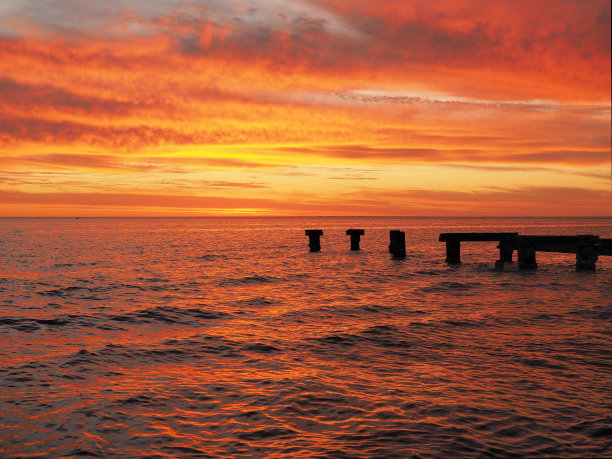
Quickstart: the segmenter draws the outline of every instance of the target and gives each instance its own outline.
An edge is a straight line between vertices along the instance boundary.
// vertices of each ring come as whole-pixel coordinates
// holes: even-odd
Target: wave
[[[279,303],[278,302],[268,298],[261,296],[240,300],[233,302],[234,304],[244,306],[268,306]]]
[[[157,307],[148,308],[117,315],[105,316],[110,320],[118,322],[135,323],[137,324],[162,322],[163,323],[179,323],[183,325],[187,325],[195,321],[223,319],[233,316],[232,314],[224,312],[206,309],[196,308],[184,308],[169,306],[155,306]]]
[[[225,260],[229,258],[227,255],[223,254],[205,254],[194,257],[195,260],[202,261],[210,261]]]
[[[270,276],[252,275],[254,276],[248,276],[236,278],[228,278],[222,279],[218,281],[218,285],[223,286],[236,286],[253,284],[272,283],[281,281],[282,279],[276,277]]]
[[[231,318],[233,315],[229,313],[208,309],[189,307],[184,308],[168,306],[157,306],[118,314],[61,314],[46,318],[11,317],[11,316],[0,317],[0,329],[10,329],[21,332],[32,333],[45,328],[49,329],[60,328],[93,328],[103,330],[120,330],[124,329],[118,324],[129,324],[133,325],[146,324],[180,324],[186,326],[198,326],[216,320]]]
[[[420,289],[422,292],[431,293],[431,292],[438,293],[443,293],[454,292],[455,294],[459,294],[459,292],[466,292],[478,287],[482,286],[484,284],[477,282],[467,282],[445,281],[441,281],[443,282],[438,282]]]

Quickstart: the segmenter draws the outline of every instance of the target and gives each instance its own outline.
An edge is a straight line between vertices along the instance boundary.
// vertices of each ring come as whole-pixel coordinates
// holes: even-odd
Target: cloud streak
[[[15,206],[58,206],[66,208],[99,208],[107,212],[117,209],[158,209],[164,214],[175,214],[196,209],[214,214],[230,213],[238,208],[245,212],[258,213],[317,215],[327,212],[331,215],[389,215],[389,209],[383,203],[390,200],[396,203],[394,215],[430,216],[434,215],[467,216],[491,215],[508,216],[507,210],[499,207],[511,203],[515,212],[509,215],[524,216],[563,216],[569,209],[570,215],[583,216],[601,215],[592,211],[604,211],[610,197],[604,192],[565,187],[544,188],[540,187],[528,187],[519,189],[495,189],[461,193],[431,190],[403,190],[394,192],[378,189],[369,189],[367,193],[354,193],[337,196],[334,204],[311,195],[303,196],[299,202],[283,199],[244,197],[237,198],[220,195],[208,195],[121,193],[98,193],[84,192],[58,193],[54,192],[42,194],[0,190],[0,204]]]
[[[28,197],[34,184],[16,179],[21,172],[63,171],[108,178],[109,193],[122,173],[156,193],[155,183],[171,183],[181,190],[179,174],[186,182],[228,191],[228,203],[238,206],[237,190],[244,189],[242,198],[271,200],[293,205],[294,212],[332,212],[336,207],[326,198],[339,195],[341,185],[357,192],[368,179],[380,185],[393,174],[385,172],[333,174],[330,170],[317,176],[319,193],[308,207],[288,198],[299,191],[289,177],[308,176],[314,167],[407,167],[411,165],[438,167],[439,176],[430,175],[441,193],[449,182],[462,188],[480,170],[479,185],[473,184],[471,193],[481,193],[485,174],[491,175],[491,184],[517,190],[530,189],[523,172],[527,167],[531,181],[538,170],[546,186],[532,188],[540,199],[554,199],[548,191],[565,187],[602,194],[611,153],[610,1],[444,0],[433,2],[270,0],[245,4],[236,0],[110,0],[102,3],[67,0],[6,0],[0,4],[0,172],[11,171],[11,191]],[[82,207],[73,192],[49,175],[54,197]],[[356,201],[348,209],[382,213],[381,206],[368,199],[364,208]],[[565,168],[573,183],[554,182],[549,170]],[[505,196],[513,207],[525,208],[518,192]],[[283,205],[267,203],[269,212],[287,212]],[[183,203],[198,202],[207,210],[210,202],[194,196]],[[388,194],[398,190],[399,176],[386,187]],[[147,200],[133,197],[125,201],[148,207]],[[497,210],[470,199],[483,213]],[[584,201],[599,213],[605,210],[598,202]],[[505,169],[504,183],[498,184],[500,167]],[[567,200],[567,210],[582,212]]]

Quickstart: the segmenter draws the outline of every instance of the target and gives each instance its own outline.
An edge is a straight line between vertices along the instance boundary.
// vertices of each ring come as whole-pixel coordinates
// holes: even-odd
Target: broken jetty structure
[[[461,262],[461,242],[488,242],[493,241],[498,242],[498,247],[500,251],[500,258],[496,262],[496,269],[503,269],[506,263],[512,263],[513,253],[516,249],[519,269],[537,269],[536,252],[545,252],[570,253],[576,255],[576,267],[577,271],[594,270],[599,255],[612,255],[612,239],[604,239],[594,235],[559,236],[539,235],[521,235],[517,233],[503,232],[477,232],[461,233],[441,233],[438,240],[446,243],[446,262],[450,264],[457,264]]]
[[[612,239],[589,234],[581,235],[522,235],[517,232],[453,232],[439,234],[439,242],[446,242],[446,262],[450,264],[461,264],[461,244],[467,242],[498,242],[499,258],[495,263],[496,269],[503,270],[505,265],[513,263],[513,253],[517,252],[518,268],[523,269],[537,269],[536,252],[550,252],[576,254],[576,270],[581,271],[595,270],[598,257],[602,255],[612,256]],[[398,230],[389,230],[389,252],[396,258],[406,258],[406,251],[405,232]],[[322,249],[320,239],[324,231],[320,229],[307,229],[304,234],[309,237],[310,252],[318,252]],[[346,230],[346,235],[350,237],[350,250],[355,251],[360,250],[360,238],[365,234],[365,230],[351,228]]]

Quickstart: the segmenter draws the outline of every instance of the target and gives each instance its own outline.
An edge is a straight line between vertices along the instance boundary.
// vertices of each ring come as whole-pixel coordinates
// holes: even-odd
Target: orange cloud
[[[192,184],[259,184],[251,187],[271,192],[246,207],[264,212],[395,212],[372,202],[336,207],[327,198],[338,195],[333,174],[319,180],[320,193],[307,207],[287,197],[296,195],[295,185],[270,171],[290,167],[297,173],[318,164],[355,167],[407,165],[482,167],[575,168],[582,170],[582,177],[603,177],[610,163],[610,2],[606,0],[481,1],[396,2],[293,0],[261,2],[247,9],[237,0],[216,3],[163,0],[152,2],[113,0],[78,4],[57,0],[53,12],[31,0],[8,0],[0,9],[0,170],[11,171],[9,192],[17,193],[4,206],[17,206],[19,193],[33,193],[33,184],[17,173],[46,174],[57,170],[72,176],[64,181],[49,175],[50,191],[36,191],[54,198],[35,202],[39,206],[52,206],[64,198],[66,205],[97,207],[94,201],[75,196],[69,186],[87,185],[86,176],[109,179],[107,192],[99,196],[113,206],[110,190],[120,182],[113,174],[130,174],[142,190],[155,190],[158,183],[176,183],[168,177],[183,173]],[[195,195],[174,208],[230,209],[242,199],[233,195],[220,208]],[[583,180],[551,187],[603,194],[601,180],[591,184]],[[517,169],[505,189],[530,190]],[[500,193],[515,208],[528,209],[524,195]],[[493,214],[497,207],[466,197],[475,210]],[[452,174],[442,169],[440,183],[458,180],[465,169],[457,167]],[[341,180],[354,190],[362,177],[350,174]],[[565,212],[554,204],[555,213],[584,212],[567,200]],[[148,208],[147,200],[136,196],[123,201]],[[450,195],[438,195],[438,202],[457,203]],[[605,214],[599,200],[584,203]],[[554,199],[543,189],[537,188],[538,199]],[[228,175],[205,178],[198,174],[213,174],[228,170]],[[419,207],[405,207],[404,212],[420,212]],[[376,174],[366,180],[383,180]],[[386,193],[398,191],[389,184]],[[60,13],[72,7],[70,16]]]
[[[0,190],[0,204],[14,209],[27,207],[59,207],[65,216],[77,216],[97,208],[104,212],[123,213],[127,210],[133,215],[151,215],[150,208],[160,215],[179,215],[195,210],[205,214],[234,214],[238,208],[241,212],[286,215],[320,215],[325,212],[334,215],[348,215],[478,216],[482,215],[499,216],[561,216],[565,215],[586,216],[610,215],[610,193],[567,187],[527,187],[518,189],[492,189],[475,192],[457,192],[426,190],[403,190],[391,192],[383,189],[362,189],[352,193],[335,196],[333,200],[322,199],[312,194],[303,194],[299,200],[264,198],[245,197],[233,198],[221,195],[210,195],[202,196],[179,194],[175,195],[130,193],[60,193],[52,192],[42,194]],[[22,214],[16,211],[15,216]]]

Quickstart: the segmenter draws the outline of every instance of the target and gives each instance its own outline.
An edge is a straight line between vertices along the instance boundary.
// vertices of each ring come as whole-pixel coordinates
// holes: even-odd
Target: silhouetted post
[[[346,235],[350,235],[351,249],[353,251],[361,250],[360,249],[360,235],[364,235],[365,231],[362,229],[350,229],[346,230]]]
[[[517,252],[519,265],[519,269],[537,269],[536,254],[536,250],[535,246],[531,245],[519,245]]]
[[[406,256],[405,239],[405,234],[403,231],[395,230],[390,230],[390,238],[389,251],[394,257],[398,258],[402,258]]]
[[[310,229],[312,230],[305,230],[305,234],[309,237],[309,242],[310,252],[317,252],[321,250],[320,240],[320,236],[324,235],[322,230],[314,230]]]
[[[580,245],[576,247],[576,270],[578,271],[595,270],[596,268],[595,264],[598,259],[598,254],[593,245],[586,245],[580,246]]]
[[[498,248],[500,249],[500,261],[505,262],[512,262],[513,253],[514,249],[514,238],[506,237],[500,241]]]
[[[514,242],[514,238],[510,237],[506,237],[500,240],[498,247],[500,251],[500,258],[495,263],[495,270],[503,270],[505,263],[512,263],[513,252],[515,243]]]
[[[461,264],[460,255],[460,240],[451,238],[446,241],[446,262],[450,264]]]

